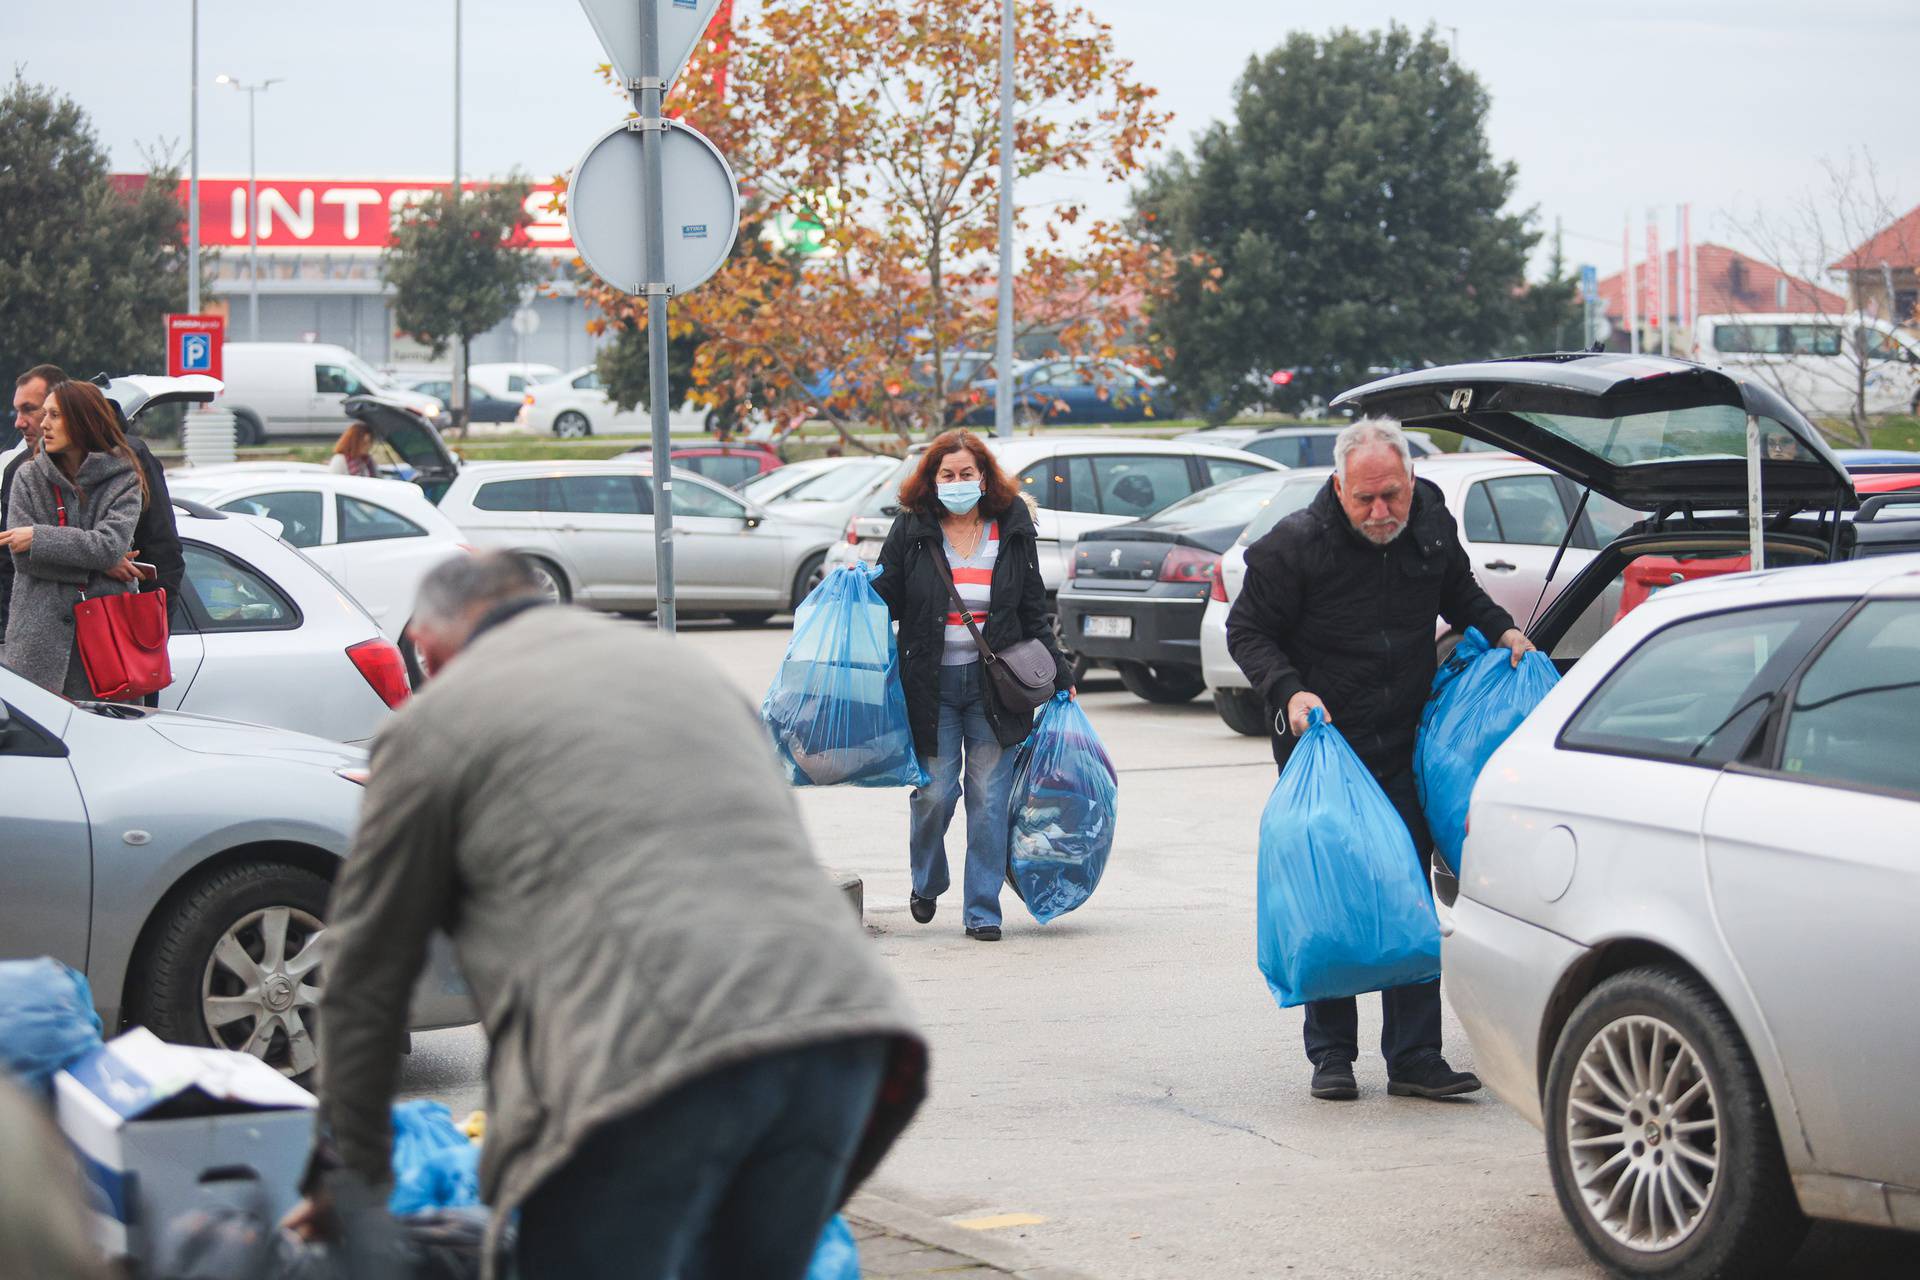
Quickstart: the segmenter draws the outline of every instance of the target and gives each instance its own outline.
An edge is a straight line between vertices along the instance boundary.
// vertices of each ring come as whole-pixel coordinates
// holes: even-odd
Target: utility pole
[[[998,207],[999,263],[996,346],[995,433],[997,437],[1010,437],[1013,427],[1014,211],[1013,204],[1015,129],[1014,54],[1015,19],[1014,0],[1003,0],[1000,59],[1000,185]]]
[[[668,356],[668,295],[664,217],[663,152],[667,123],[663,115],[665,80],[660,58],[659,12],[653,0],[640,0],[640,74],[634,98],[642,140],[642,208],[647,211],[643,257],[648,318],[649,366],[648,403],[650,411],[656,577],[656,617],[660,632],[671,637],[677,631],[677,609],[674,574]]]
[[[217,82],[245,92],[248,98],[249,171],[248,206],[248,228],[250,307],[249,341],[259,342],[259,281],[257,261],[258,224],[260,220],[257,179],[256,120],[256,102],[258,94],[269,89],[272,84],[282,82],[282,78],[269,78],[255,84],[245,84],[228,74],[217,76]]]
[[[462,32],[463,0],[454,0],[453,47],[453,147],[452,181],[449,199],[449,211],[454,213],[463,196],[461,143],[462,139]],[[465,439],[469,408],[468,365],[469,361],[468,340],[463,334],[456,345],[451,383],[453,402],[451,409],[452,424]]]
[[[188,229],[188,314],[200,314],[200,203],[199,182],[200,156],[199,152],[198,41],[199,0],[192,0],[190,70],[190,163]]]

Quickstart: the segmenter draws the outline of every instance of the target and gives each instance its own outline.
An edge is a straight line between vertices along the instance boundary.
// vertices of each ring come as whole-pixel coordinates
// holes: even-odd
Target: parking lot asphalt
[[[1299,1010],[1277,1010],[1254,963],[1254,854],[1258,815],[1276,776],[1267,743],[1228,731],[1204,698],[1180,707],[1151,706],[1096,677],[1081,696],[1121,775],[1117,843],[1101,889],[1080,911],[1041,928],[1005,893],[1006,941],[984,945],[963,937],[955,894],[926,927],[907,914],[907,794],[902,790],[801,789],[798,805],[823,863],[864,877],[868,929],[918,1006],[934,1050],[930,1101],[867,1188],[878,1201],[1008,1247],[1036,1266],[1114,1280],[1168,1277],[1599,1277],[1559,1215],[1538,1133],[1487,1094],[1441,1104],[1388,1097],[1377,1051],[1378,1001],[1361,999],[1360,1100],[1343,1104],[1309,1100]],[[484,1040],[470,1029],[419,1036],[404,1081],[409,1095],[441,1097],[458,1113],[483,1105]],[[1822,1226],[1794,1264],[1796,1277],[1920,1275],[1914,1238]],[[691,624],[683,632],[757,704],[781,657],[787,631]],[[1446,1049],[1456,1067],[1473,1068],[1472,1050],[1449,1010]],[[957,882],[965,832],[959,816],[947,841]]]

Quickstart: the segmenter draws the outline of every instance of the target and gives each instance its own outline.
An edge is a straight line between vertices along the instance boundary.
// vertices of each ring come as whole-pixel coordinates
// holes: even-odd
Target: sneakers
[[[910,912],[914,920],[918,923],[925,924],[931,922],[935,915],[937,907],[937,899],[921,897],[917,894],[910,894]]]
[[[1455,1070],[1437,1053],[1411,1064],[1397,1076],[1390,1076],[1388,1090],[1392,1096],[1440,1099],[1474,1093],[1482,1088],[1482,1082],[1472,1073]]]
[[[999,942],[1002,937],[1001,927],[997,925],[968,926],[965,931],[968,938],[978,941],[987,942]]]
[[[1314,1069],[1311,1084],[1311,1097],[1323,1100],[1353,1100],[1357,1098],[1357,1084],[1350,1061],[1339,1057],[1328,1057]]]

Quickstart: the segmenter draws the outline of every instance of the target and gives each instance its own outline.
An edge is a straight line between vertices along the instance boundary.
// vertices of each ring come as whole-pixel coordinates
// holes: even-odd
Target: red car
[[[756,443],[675,446],[671,451],[671,456],[676,465],[695,472],[718,483],[735,489],[757,476],[785,465],[784,459],[770,446]],[[640,448],[621,456],[650,456],[651,449]]]

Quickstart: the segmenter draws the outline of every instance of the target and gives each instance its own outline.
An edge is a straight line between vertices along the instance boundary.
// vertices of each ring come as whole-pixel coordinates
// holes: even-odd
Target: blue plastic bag
[[[856,1243],[843,1216],[835,1215],[823,1231],[804,1280],[860,1280],[860,1270]]]
[[[102,1042],[100,1021],[95,1011],[86,977],[58,960],[43,958],[0,962],[0,1061],[37,1096],[47,1098],[53,1076]]]
[[[870,584],[881,572],[875,566],[844,566],[828,575],[800,606],[781,669],[763,701],[761,713],[792,785],[925,786],[929,780],[915,752],[899,670],[897,643],[887,607]]]
[[[1034,729],[1015,756],[1007,881],[1037,921],[1043,924],[1082,905],[1098,886],[1113,844],[1117,806],[1117,773],[1085,713],[1066,693],[1057,693],[1041,710]]]
[[[396,1104],[392,1109],[394,1185],[388,1199],[389,1212],[398,1215],[479,1205],[478,1174],[479,1147],[453,1124],[449,1110],[443,1103],[420,1100]]]
[[[1261,819],[1257,887],[1257,947],[1259,967],[1282,1008],[1432,979],[1439,974],[1440,938],[1430,892],[1407,829],[1384,792],[1341,735],[1317,708],[1270,796]]]
[[[1476,627],[1468,629],[1446,662],[1436,672],[1418,733],[1414,767],[1420,802],[1436,845],[1450,870],[1458,875],[1472,788],[1486,762],[1558,681],[1558,673],[1548,655],[1535,651],[1524,654],[1518,667],[1512,665],[1509,649],[1492,647]]]

